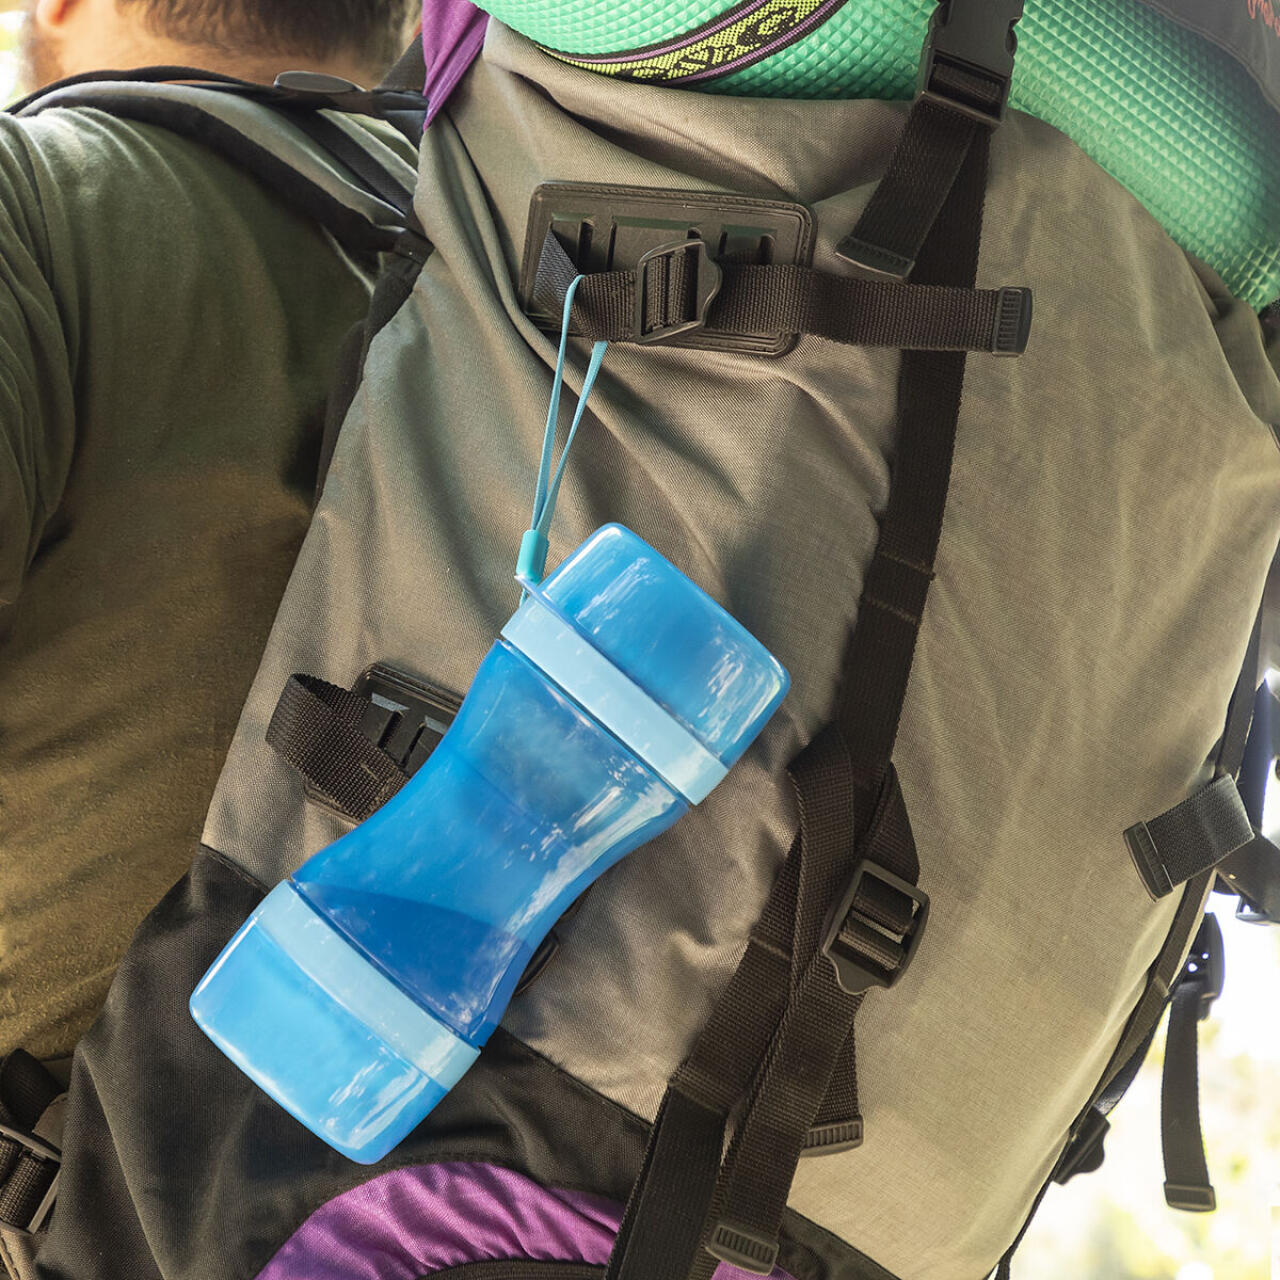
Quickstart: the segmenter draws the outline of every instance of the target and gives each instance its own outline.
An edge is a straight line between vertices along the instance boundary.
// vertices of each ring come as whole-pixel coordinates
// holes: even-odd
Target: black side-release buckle
[[[1017,40],[1014,28],[1023,15],[1024,0],[942,0],[932,18],[920,65],[916,96],[930,99],[992,128],[1004,119],[1012,80]]]
[[[874,986],[891,987],[899,980],[910,964],[923,934],[929,911],[929,898],[921,889],[865,858],[856,867],[847,889],[829,918],[821,952],[832,962],[840,988],[850,994],[859,994]],[[911,904],[909,921],[903,932],[898,932],[858,907],[859,892],[867,881],[900,894]]]
[[[657,246],[640,256],[636,268],[635,304],[633,333],[636,343],[654,343],[705,326],[709,306],[719,293],[723,279],[722,269],[710,256],[707,244],[701,239],[686,239]],[[688,296],[687,286],[682,289],[677,282],[688,279],[681,273],[676,254],[691,254],[693,259],[692,315],[684,315],[682,305]],[[662,316],[655,325],[650,323],[650,308],[656,294]]]
[[[56,1199],[60,1175],[61,1153],[59,1149],[28,1130],[0,1123],[0,1140],[6,1140],[23,1148],[29,1159],[33,1158],[42,1165],[48,1165],[51,1182],[27,1223],[6,1222],[0,1223],[4,1228],[26,1236],[34,1235],[42,1229],[50,1216]]]
[[[1193,941],[1192,946],[1177,982],[1192,984],[1199,990],[1198,1020],[1203,1021],[1209,1017],[1212,1006],[1223,990],[1225,978],[1225,952],[1221,928],[1216,916],[1210,912],[1205,914]]]

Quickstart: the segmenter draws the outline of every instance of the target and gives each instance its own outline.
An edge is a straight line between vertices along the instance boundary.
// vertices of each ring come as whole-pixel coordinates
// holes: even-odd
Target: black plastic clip
[[[892,987],[905,973],[923,935],[929,909],[929,898],[923,891],[870,860],[864,859],[856,867],[848,886],[828,921],[822,951],[832,964],[840,987],[849,994],[860,994],[873,986]],[[857,908],[859,893],[865,880],[871,880],[907,898],[912,905],[910,922],[904,933],[896,933]],[[871,957],[893,952],[895,959],[891,967]]]
[[[1033,314],[1033,295],[1031,289],[1023,287],[1006,287],[999,290],[995,321],[993,326],[991,352],[998,356],[1018,356],[1025,352],[1031,331]]]
[[[31,1236],[42,1230],[52,1211],[57,1195],[62,1156],[59,1149],[28,1130],[0,1123],[0,1138],[19,1145],[32,1157],[41,1162],[53,1166],[53,1174],[49,1187],[27,1223],[1,1222],[4,1228],[20,1235]]]
[[[704,1247],[711,1256],[750,1273],[768,1276],[776,1264],[779,1251],[778,1240],[766,1237],[738,1223],[723,1218],[715,1224]]]
[[[1210,912],[1205,914],[1194,939],[1186,961],[1177,982],[1195,985],[1199,994],[1198,1020],[1203,1021],[1209,1017],[1213,1004],[1222,993],[1225,979],[1225,954],[1221,928],[1215,915]]]
[[[1023,15],[1025,0],[942,0],[932,17],[921,60],[916,96],[930,99],[992,128],[1004,120],[1012,79],[1017,42],[1014,28]]]
[[[1103,1165],[1105,1158],[1105,1138],[1110,1129],[1109,1119],[1096,1107],[1090,1107],[1062,1154],[1052,1176],[1055,1183],[1064,1184],[1078,1174],[1095,1172]]]
[[[721,267],[710,256],[707,244],[702,239],[690,238],[660,245],[643,254],[639,259],[635,271],[636,278],[633,340],[638,343],[653,343],[704,327],[710,305],[720,291],[723,279]],[[646,327],[651,292],[649,276],[650,271],[665,271],[668,287],[674,269],[675,255],[684,252],[694,254],[693,315]],[[669,299],[671,291],[666,289]]]

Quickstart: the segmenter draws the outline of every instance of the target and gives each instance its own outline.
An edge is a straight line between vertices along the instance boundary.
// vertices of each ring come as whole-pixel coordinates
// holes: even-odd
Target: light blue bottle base
[[[272,891],[231,941],[190,998],[190,1011],[203,1032],[254,1082],[321,1139],[356,1162],[371,1164],[385,1156],[427,1116],[477,1058],[479,1051],[415,1003],[308,904],[287,881]]]

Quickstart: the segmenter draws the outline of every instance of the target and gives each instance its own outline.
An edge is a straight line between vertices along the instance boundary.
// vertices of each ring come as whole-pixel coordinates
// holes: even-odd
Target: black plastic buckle
[[[0,1223],[4,1228],[26,1236],[34,1235],[41,1230],[51,1214],[56,1199],[60,1175],[61,1151],[34,1133],[27,1130],[0,1123],[0,1139],[5,1139],[22,1147],[31,1157],[54,1166],[55,1170],[51,1183],[27,1224],[7,1222]]]
[[[766,1237],[740,1224],[723,1218],[714,1226],[704,1247],[711,1256],[748,1272],[768,1276],[776,1264],[779,1251],[778,1240]]]
[[[353,692],[369,699],[371,705],[361,725],[362,731],[388,754],[408,776],[413,776],[440,742],[461,706],[462,699],[452,692],[410,676],[389,666],[376,664],[363,673],[353,687]]]
[[[916,97],[928,98],[992,128],[1004,120],[1011,85],[1017,42],[1014,28],[1023,15],[1025,0],[941,0],[932,18],[921,58]]]
[[[635,270],[636,278],[633,341],[645,344],[661,341],[705,326],[709,306],[718,294],[722,285],[723,275],[721,268],[710,256],[706,243],[700,239],[686,239],[657,246],[640,256]],[[695,256],[694,316],[646,330],[649,269],[663,259],[672,259],[679,252],[692,252]],[[670,271],[672,265],[669,261],[664,269]]]
[[[1079,1128],[1065,1148],[1052,1176],[1055,1183],[1064,1184],[1078,1174],[1095,1172],[1103,1165],[1105,1158],[1105,1138],[1110,1129],[1109,1119],[1095,1107],[1090,1107]]]
[[[922,890],[865,858],[856,867],[846,890],[828,920],[822,951],[832,964],[840,987],[849,994],[860,994],[873,986],[892,987],[907,969],[923,935],[929,909],[929,898]],[[900,893],[913,903],[911,923],[904,934],[895,934],[855,909],[860,885],[869,877]],[[846,941],[841,935],[847,932],[857,938],[860,933],[881,948],[886,943],[899,948],[899,957],[893,969],[882,967]]]
[[[1186,961],[1178,979],[1179,983],[1196,984],[1199,996],[1198,1020],[1203,1021],[1209,1017],[1213,1004],[1222,993],[1225,979],[1225,953],[1220,924],[1212,912],[1205,914],[1194,939]]]

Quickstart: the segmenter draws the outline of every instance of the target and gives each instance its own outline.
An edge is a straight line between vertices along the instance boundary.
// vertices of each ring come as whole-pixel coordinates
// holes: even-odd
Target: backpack
[[[143,924],[72,1070],[56,1209],[32,1274],[51,1277],[448,1277],[452,1280],[743,1280],[973,1280],[1002,1270],[1045,1188],[1098,1164],[1107,1121],[1167,1010],[1183,1096],[1219,956],[1203,905],[1218,878],[1258,917],[1275,920],[1280,863],[1236,784],[1256,696],[1264,587],[1280,535],[1280,388],[1256,319],[1066,136],[1032,118],[972,109],[972,78],[931,87],[908,112],[880,101],[793,102],[681,95],[676,119],[661,88],[617,84],[547,58],[499,26],[424,136],[416,190],[333,415],[340,418],[320,497],[188,874]],[[519,593],[510,573],[524,528],[568,282],[581,271],[574,332],[612,345],[562,488],[553,557],[612,519],[627,524],[703,586],[785,663],[794,683],[781,713],[706,803],[599,879],[550,939],[478,1062],[411,1136],[373,1169],[346,1161],[272,1104],[202,1037],[185,1011],[190,991],[268,889],[384,802],[430,754]],[[1170,1198],[1200,1209],[1212,1198],[1195,1124],[1168,1139]],[[58,1155],[37,1131],[50,1096],[27,1077],[17,1141],[48,1183]],[[946,51],[945,22],[925,45]]]

